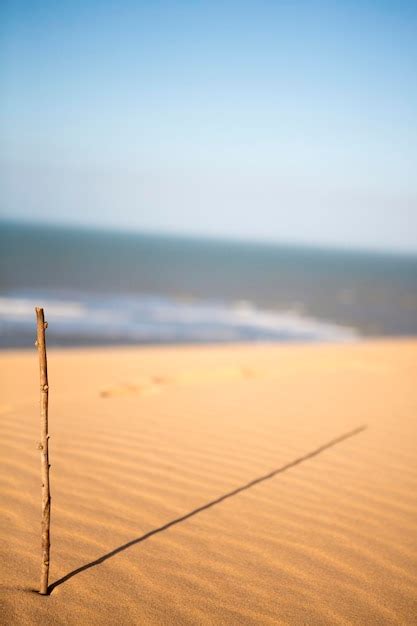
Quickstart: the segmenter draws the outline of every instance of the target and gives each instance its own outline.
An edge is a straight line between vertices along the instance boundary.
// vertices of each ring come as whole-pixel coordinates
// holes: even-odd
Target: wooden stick
[[[49,459],[48,442],[49,438],[48,431],[48,388],[47,361],[45,335],[45,331],[47,324],[44,319],[44,312],[43,308],[36,307],[37,329],[37,339],[36,344],[38,349],[40,373],[40,407],[41,429],[41,439],[39,446],[41,457],[42,506],[41,541],[42,560],[41,565],[40,594],[45,595],[48,593],[48,586],[50,551],[50,502]]]

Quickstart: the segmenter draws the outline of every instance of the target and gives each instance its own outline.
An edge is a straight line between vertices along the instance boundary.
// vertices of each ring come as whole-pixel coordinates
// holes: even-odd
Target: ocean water
[[[362,336],[391,335],[417,335],[417,257],[211,240],[1,223],[0,228],[0,343],[1,347],[32,346],[35,330],[34,305],[44,306],[49,324],[48,341],[50,345],[267,341],[350,341]]]

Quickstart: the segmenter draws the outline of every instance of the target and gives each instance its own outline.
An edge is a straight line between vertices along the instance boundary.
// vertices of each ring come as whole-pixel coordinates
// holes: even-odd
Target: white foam
[[[27,298],[15,298],[0,297],[0,318],[26,317],[34,317],[34,306],[40,306],[40,304],[35,304],[35,300]],[[54,318],[79,318],[86,314],[86,309],[81,303],[68,301],[64,303],[48,300],[42,302],[43,307],[48,309],[48,316]]]
[[[49,324],[48,336],[59,343],[59,337],[82,337],[87,343],[89,337],[105,342],[110,339],[136,342],[219,341],[350,341],[357,337],[356,330],[329,322],[302,315],[293,311],[275,311],[259,309],[249,302],[228,303],[199,301],[186,302],[166,297],[143,295],[132,296],[112,295],[63,294],[58,296],[47,292],[27,293],[0,297],[0,329],[6,332],[11,342],[15,333],[32,332],[34,324],[34,306],[43,305]]]

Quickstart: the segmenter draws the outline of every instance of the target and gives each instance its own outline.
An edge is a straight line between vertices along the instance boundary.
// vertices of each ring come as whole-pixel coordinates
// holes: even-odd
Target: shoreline
[[[165,349],[170,350],[209,349],[260,348],[287,348],[291,347],[300,348],[312,348],[361,345],[368,344],[417,343],[417,335],[358,335],[354,338],[348,339],[313,341],[298,340],[284,341],[263,340],[249,341],[237,341],[183,342],[155,343],[124,343],[84,344],[64,345],[48,344],[48,351],[96,351],[103,350],[107,351],[114,350],[158,350]],[[19,354],[32,353],[31,345],[22,346],[0,347],[0,354],[5,353],[9,354],[14,351]]]

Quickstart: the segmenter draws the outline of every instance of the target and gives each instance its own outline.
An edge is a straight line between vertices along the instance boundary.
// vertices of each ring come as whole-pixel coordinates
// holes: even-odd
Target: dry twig
[[[39,445],[41,457],[42,504],[41,542],[42,558],[41,567],[40,594],[45,595],[48,593],[48,584],[50,553],[50,511],[51,505],[49,472],[48,429],[48,384],[47,361],[45,335],[45,331],[47,324],[44,319],[44,312],[43,308],[36,307],[37,329],[37,339],[36,344],[38,349],[40,373],[40,407],[41,429],[41,439]]]

